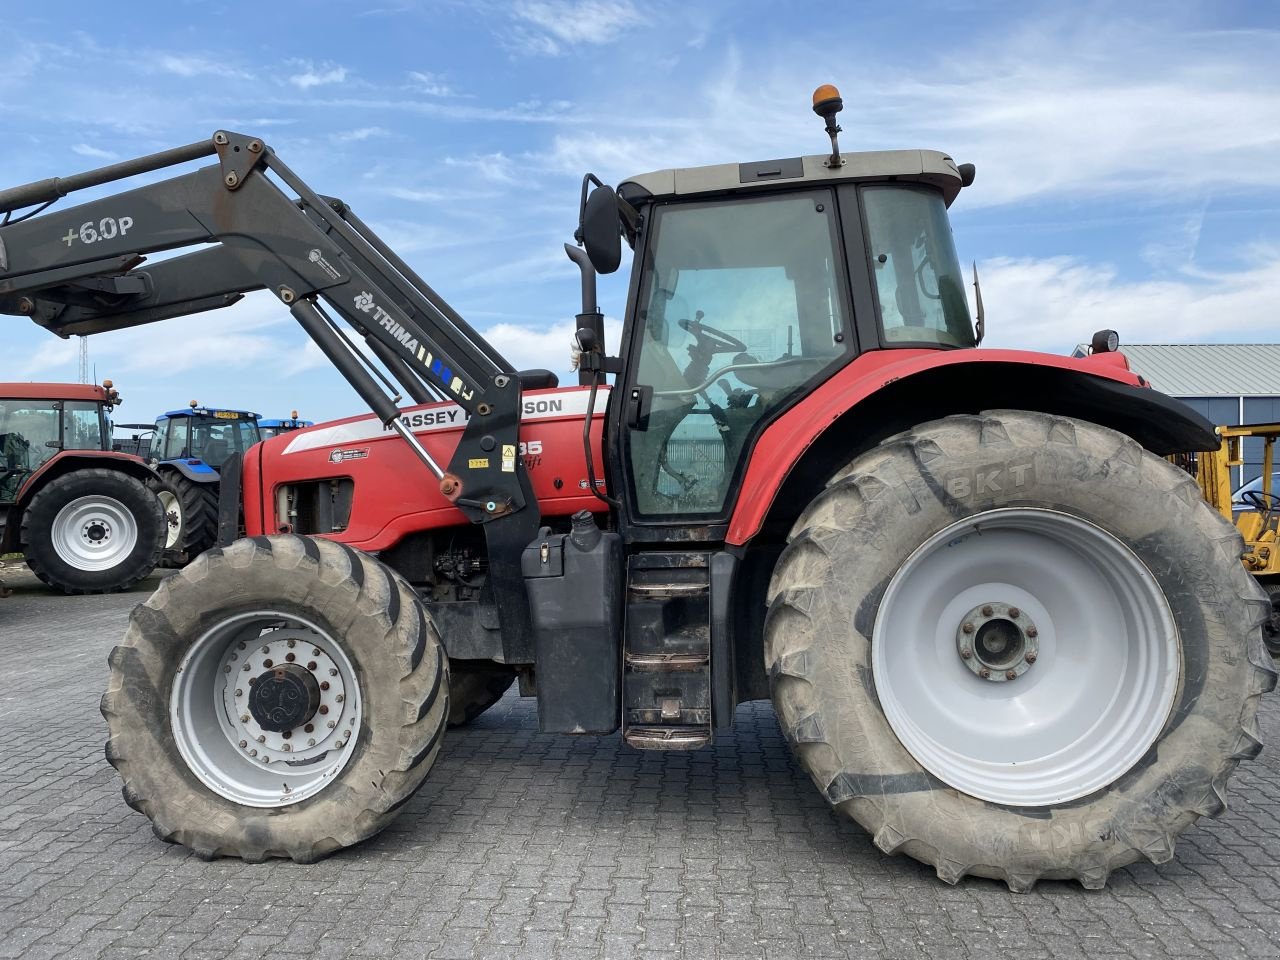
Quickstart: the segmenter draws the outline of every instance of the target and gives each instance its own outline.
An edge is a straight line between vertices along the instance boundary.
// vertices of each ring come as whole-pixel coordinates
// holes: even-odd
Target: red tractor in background
[[[620,736],[636,749],[697,750],[731,725],[737,703],[770,696],[799,762],[834,808],[865,826],[880,849],[920,858],[951,884],[968,874],[999,878],[1019,892],[1048,877],[1102,886],[1111,870],[1138,859],[1168,861],[1180,831],[1225,809],[1225,786],[1238,761],[1258,754],[1257,702],[1276,683],[1260,632],[1268,601],[1240,564],[1241,538],[1165,455],[1219,445],[1212,425],[1132,374],[1107,330],[1084,360],[981,347],[983,315],[972,318],[946,212],[975,174],[938,151],[839,152],[836,89],[820,87],[813,100],[831,141],[831,154],[651,172],[612,187],[584,178],[572,258],[582,272],[578,387],[561,388],[547,371],[518,371],[341,200],[316,193],[259,139],[234,132],[107,168],[0,191],[0,213],[51,203],[69,192],[216,155],[216,163],[73,207],[0,224],[0,311],[27,317],[59,335],[90,334],[225,306],[251,290],[270,290],[375,413],[270,439],[223,465],[218,547],[202,554],[134,611],[101,704],[126,801],[152,819],[156,834],[207,856],[318,858],[382,830],[426,778],[450,722],[485,708],[515,677],[536,702],[542,732]],[[594,278],[619,268],[624,238],[636,255],[618,354],[606,354]],[[142,255],[182,247],[192,251],[146,264]]]
[[[159,503],[148,487],[153,475],[140,457],[112,451],[109,412],[122,401],[109,380],[101,386],[51,383],[0,383],[0,553],[21,552],[32,572],[43,581],[67,593],[99,593],[125,589],[149,575],[160,560],[166,523]]]

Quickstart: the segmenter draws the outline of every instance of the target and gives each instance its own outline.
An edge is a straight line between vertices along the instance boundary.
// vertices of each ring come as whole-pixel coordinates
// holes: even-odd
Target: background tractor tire
[[[181,528],[169,550],[169,556],[176,559],[177,565],[190,560],[214,545],[217,541],[219,488],[219,483],[197,483],[173,470],[165,470],[159,476],[160,482],[171,490],[178,498]]]
[[[161,558],[165,525],[158,501],[142,482],[116,469],[86,468],[70,472],[48,482],[33,497],[22,514],[21,537],[23,552],[31,571],[44,582],[68,594],[104,593],[126,589],[151,574]]]
[[[1267,593],[1270,605],[1269,615],[1264,622],[1263,629],[1264,642],[1267,652],[1274,658],[1280,658],[1280,582],[1271,581],[1263,584],[1263,588]]]
[[[146,485],[156,497],[160,504],[165,523],[165,541],[161,565],[168,567],[181,567],[186,559],[181,547],[184,525],[184,512],[180,495],[173,484],[157,475],[153,475],[148,481]]]
[[[776,711],[800,761],[832,805],[867,829],[882,852],[912,855],[951,884],[968,874],[1001,879],[1014,891],[1027,891],[1040,879],[1076,879],[1089,888],[1102,887],[1111,871],[1143,857],[1157,864],[1172,858],[1175,837],[1199,818],[1224,812],[1226,783],[1238,762],[1261,750],[1255,717],[1260,696],[1276,684],[1259,628],[1268,609],[1265,596],[1240,562],[1242,542],[1235,530],[1204,504],[1193,479],[1119,433],[1086,422],[1022,411],[995,411],[935,421],[883,442],[838,473],[795,523],[768,590],[765,653]],[[974,663],[981,639],[986,660],[1002,650],[1012,678]]]
[[[469,723],[498,702],[516,679],[515,671],[501,666],[466,667],[455,663],[450,666],[450,710],[448,722],[449,727],[458,727]]]
[[[439,750],[449,710],[447,659],[438,634],[410,584],[373,557],[334,542],[294,536],[271,536],[239,541],[201,554],[133,612],[124,641],[110,655],[110,684],[101,704],[110,732],[105,755],[122,777],[125,801],[151,819],[158,838],[185,845],[205,859],[226,855],[256,862],[275,856],[309,863],[372,836],[389,824],[427,775]]]

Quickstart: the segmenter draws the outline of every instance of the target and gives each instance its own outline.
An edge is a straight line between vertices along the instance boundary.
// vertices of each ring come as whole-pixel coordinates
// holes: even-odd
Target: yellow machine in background
[[[1195,473],[1205,499],[1238,529],[1245,541],[1244,563],[1272,598],[1272,615],[1263,628],[1268,651],[1280,658],[1280,542],[1280,496],[1274,491],[1275,445],[1280,435],[1280,423],[1220,427],[1221,446],[1218,450],[1199,454]],[[1231,468],[1243,465],[1243,440],[1250,437],[1264,440],[1264,453],[1260,489],[1244,491],[1236,504],[1232,500]]]

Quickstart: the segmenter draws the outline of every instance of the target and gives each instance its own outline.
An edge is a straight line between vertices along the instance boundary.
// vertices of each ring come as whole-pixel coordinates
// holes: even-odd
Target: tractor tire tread
[[[410,583],[369,555],[335,542],[284,535],[240,541],[203,555],[164,583],[154,596],[134,611],[124,641],[109,654],[110,682],[100,704],[110,732],[104,755],[122,777],[125,802],[150,818],[158,838],[186,846],[202,858],[237,857],[252,863],[275,857],[308,864],[375,835],[390,823],[424,780],[438,753],[449,708],[446,659],[440,637]],[[160,661],[163,646],[182,642],[195,615],[188,613],[179,627],[171,620],[184,617],[182,606],[214,580],[213,590],[230,575],[228,568],[241,571],[238,582],[268,580],[294,592],[281,602],[328,611],[345,619],[329,624],[338,632],[373,619],[381,636],[381,652],[399,678],[385,715],[399,725],[394,742],[381,745],[377,782],[354,779],[354,758],[332,786],[296,806],[265,811],[231,804],[217,798],[184,769],[167,771],[177,753],[170,732],[146,723],[138,708],[139,698],[160,696],[167,706],[167,697],[157,687],[173,678]],[[202,794],[202,801],[226,812],[211,820],[189,813],[188,804],[194,794]],[[322,608],[319,592],[349,592]],[[421,645],[429,652],[413,664],[413,651]],[[292,817],[294,825],[287,829],[278,825]],[[363,725],[371,725],[373,706]]]
[[[1174,837],[1200,816],[1219,816],[1226,808],[1225,785],[1239,760],[1260,750],[1256,713],[1261,696],[1275,687],[1277,676],[1263,646],[1261,625],[1270,608],[1265,593],[1239,561],[1243,545],[1237,530],[1204,504],[1194,480],[1173,465],[1149,453],[1129,437],[1099,425],[1030,411],[996,410],[933,421],[889,438],[836,472],[795,524],[766,591],[765,664],[781,725],[799,761],[832,805],[867,828],[884,854],[904,852],[934,867],[939,878],[951,885],[971,874],[1003,880],[1013,892],[1028,892],[1039,879],[1074,879],[1090,890],[1103,887],[1111,871],[1141,858],[1159,864],[1173,857]],[[834,580],[837,568],[831,547],[848,531],[874,525],[868,511],[883,498],[909,515],[927,499],[942,496],[919,480],[946,446],[987,453],[986,447],[1022,448],[1061,443],[1082,447],[1100,463],[1123,465],[1161,495],[1185,505],[1179,513],[1226,560],[1239,623],[1235,636],[1249,665],[1247,688],[1233,722],[1235,750],[1210,747],[1233,739],[1226,723],[1194,739],[1193,749],[1211,754],[1212,769],[1187,791],[1178,782],[1149,796],[1109,838],[1082,838],[1069,857],[1002,850],[995,841],[982,846],[983,824],[965,830],[965,839],[932,843],[912,827],[897,796],[919,791],[964,797],[921,769],[888,777],[850,769],[826,731],[857,708],[846,700],[821,696],[818,687],[832,663],[821,639],[849,626],[830,622],[831,606],[822,602],[822,588]],[[1007,809],[968,797],[972,819],[995,816]],[[859,675],[878,711],[869,662]],[[875,759],[876,744],[865,743],[854,760]],[[853,619],[869,648],[870,628],[857,617]],[[864,717],[850,721],[865,731]],[[1029,831],[1045,821],[1027,820]],[[1107,796],[1114,784],[1091,796]],[[1201,756],[1183,768],[1195,770]]]

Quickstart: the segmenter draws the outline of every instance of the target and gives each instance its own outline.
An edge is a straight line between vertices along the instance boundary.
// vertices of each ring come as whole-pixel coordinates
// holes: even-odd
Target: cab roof
[[[231,408],[188,407],[180,410],[167,411],[160,416],[164,418],[202,416],[214,416],[219,413],[230,414],[236,414],[236,419],[253,420],[259,420],[259,415],[253,412]]]
[[[77,384],[38,382],[26,383],[0,383],[0,398],[84,401],[104,403],[109,403],[105,388],[95,384]]]
[[[940,188],[949,207],[962,188],[962,178],[955,161],[944,153],[928,150],[896,150],[842,153],[842,166],[832,168],[825,166],[830,154],[745,163],[734,163],[659,170],[631,177],[619,184],[619,194],[633,204],[644,200],[740,192],[751,192],[780,186],[813,186],[860,181],[904,181],[928,184]]]

